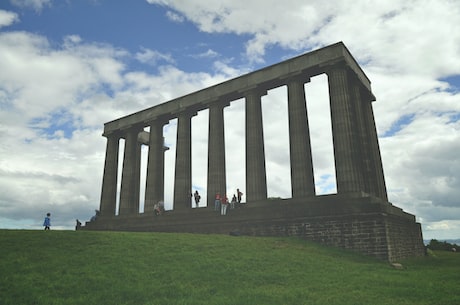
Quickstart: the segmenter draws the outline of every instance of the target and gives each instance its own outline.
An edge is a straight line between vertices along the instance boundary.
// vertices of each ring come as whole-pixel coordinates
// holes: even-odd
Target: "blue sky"
[[[51,210],[54,228],[72,229],[76,218],[87,221],[98,207],[106,141],[102,136],[103,123],[321,47],[343,41],[370,79],[377,101],[373,104],[389,197],[392,203],[415,215],[422,225],[425,238],[456,238],[460,237],[460,83],[460,6],[454,1],[441,0],[387,1],[378,4],[357,0],[351,6],[343,1],[312,1],[292,0],[288,3],[270,0],[234,1],[102,0],[5,0],[0,5],[0,228],[41,229],[42,217]],[[277,88],[263,98],[264,127],[269,197],[290,197],[286,105],[286,88]],[[326,78],[319,75],[306,85],[317,192],[325,194],[335,191]],[[235,100],[225,109],[228,181],[228,193],[244,186],[244,140],[244,104]],[[192,120],[193,146],[193,186],[204,194],[206,189],[207,111],[202,111]],[[163,130],[168,144],[165,198],[167,206],[172,200],[172,181],[175,147],[175,120]]]

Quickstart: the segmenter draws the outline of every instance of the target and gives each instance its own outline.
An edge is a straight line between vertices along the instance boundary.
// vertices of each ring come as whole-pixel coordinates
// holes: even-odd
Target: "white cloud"
[[[447,220],[432,222],[428,222],[424,228],[424,234],[426,234],[425,239],[436,239],[440,240],[445,239],[455,239],[457,236],[448,233],[453,232],[458,232],[460,229],[460,222],[457,218],[457,220],[451,220],[447,221]]]
[[[198,58],[210,58],[217,57],[219,54],[215,51],[211,49],[208,49],[207,51],[193,56],[193,57]]]
[[[368,60],[373,64],[386,68],[390,71],[397,69],[397,73],[411,71],[418,73],[446,74],[459,72],[460,59],[458,55],[460,51],[460,8],[456,2],[427,0],[409,1],[393,0],[376,4],[368,1],[355,1],[352,5],[342,1],[312,1],[307,3],[301,0],[293,0],[288,4],[276,0],[236,1],[229,0],[217,1],[194,0],[185,2],[180,1],[148,0],[149,3],[171,7],[194,23],[203,31],[213,33],[249,34],[253,37],[247,42],[247,53],[253,60],[261,60],[267,47],[275,44],[287,49],[304,50],[326,45],[340,41],[344,41],[361,61]],[[437,60],[440,54],[450,58],[450,64]]]
[[[141,52],[136,53],[136,59],[142,63],[154,66],[160,61],[166,61],[164,62],[169,63],[173,64],[174,60],[170,54],[163,54],[157,51],[141,47]]]
[[[233,67],[232,67],[231,63],[233,62],[229,61],[221,61],[217,60],[219,61],[214,61],[213,65],[214,69],[220,73],[224,74],[227,78],[233,78],[245,73],[249,73],[250,71],[248,70],[244,70]]]
[[[80,95],[90,94],[95,84],[106,83],[114,85],[120,82],[119,73],[124,67],[111,57],[114,53],[106,54],[99,48],[87,46],[76,46],[72,49],[56,50],[51,47],[46,39],[42,37],[21,32],[0,34],[0,51],[3,55],[0,59],[1,71],[0,76],[3,91],[9,96],[15,98],[9,101],[10,106],[22,111],[24,115],[24,120],[28,120],[46,115],[54,110],[71,106]],[[14,105],[10,104],[14,101]]]
[[[19,21],[19,18],[17,14],[15,13],[3,10],[0,9],[0,28],[11,25],[12,24]]]
[[[166,15],[170,20],[175,22],[180,23],[184,22],[184,17],[174,12],[170,11],[169,10],[166,14]]]
[[[46,6],[51,6],[52,2],[52,0],[10,0],[11,3],[16,6],[24,8],[29,8],[33,9],[38,12],[39,12]]]

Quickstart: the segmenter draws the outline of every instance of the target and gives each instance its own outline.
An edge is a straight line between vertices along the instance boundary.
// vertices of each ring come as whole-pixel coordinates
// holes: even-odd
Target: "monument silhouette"
[[[412,215],[388,202],[387,193],[372,106],[374,99],[370,81],[343,43],[339,42],[178,98],[104,124],[103,136],[107,138],[107,144],[99,214],[96,219],[78,227],[79,230],[101,230],[212,233],[259,236],[296,236],[321,243],[355,251],[390,261],[425,254],[420,223]],[[292,199],[267,199],[267,189],[261,99],[270,89],[287,86]],[[313,77],[326,73],[328,82],[337,193],[329,195],[316,195],[304,85]],[[237,101],[245,103],[246,182],[245,189],[246,203],[243,208],[233,210],[225,218],[214,211],[215,193],[226,194],[225,142],[224,129],[224,108]],[[198,112],[209,109],[207,208],[192,209],[191,120]],[[154,213],[155,205],[164,199],[164,148],[163,127],[173,119],[177,119],[177,135],[175,165],[173,210],[158,216]],[[148,145],[147,173],[145,187],[144,213],[139,213],[141,145]],[[122,169],[118,168],[120,138],[125,140]],[[119,169],[121,172],[121,189],[119,193],[119,206],[117,211],[117,182]],[[143,130],[150,127],[149,133]]]

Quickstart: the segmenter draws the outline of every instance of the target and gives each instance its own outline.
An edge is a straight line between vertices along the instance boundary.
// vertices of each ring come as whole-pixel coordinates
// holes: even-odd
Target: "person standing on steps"
[[[45,218],[44,221],[43,226],[45,227],[44,230],[47,231],[45,230],[50,230],[51,223],[50,220],[50,213],[47,213]]]
[[[241,204],[242,197],[243,193],[238,189],[240,188],[237,188],[237,198],[238,204]]]
[[[216,192],[215,201],[215,209],[213,210],[218,211],[219,211],[221,204],[221,197],[219,191],[217,194]]]
[[[201,197],[197,190],[196,190],[194,194],[194,198],[196,207],[200,206],[199,205],[199,204]]]
[[[164,210],[164,204],[163,200],[160,200],[158,203],[154,204],[154,212],[156,216],[163,214]]]
[[[231,201],[230,204],[230,209],[235,209],[235,206],[237,202],[237,199],[235,194],[234,193]]]
[[[221,215],[226,215],[227,208],[228,204],[229,204],[228,199],[226,195],[225,194],[222,198],[221,203]]]

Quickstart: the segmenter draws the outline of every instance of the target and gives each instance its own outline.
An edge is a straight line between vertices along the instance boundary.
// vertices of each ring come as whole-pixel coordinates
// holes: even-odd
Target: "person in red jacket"
[[[227,208],[228,204],[229,204],[228,199],[226,195],[225,194],[221,200],[221,215],[226,215]]]
[[[221,203],[221,197],[219,191],[217,194],[216,192],[215,201],[215,211],[218,211],[220,209]]]

